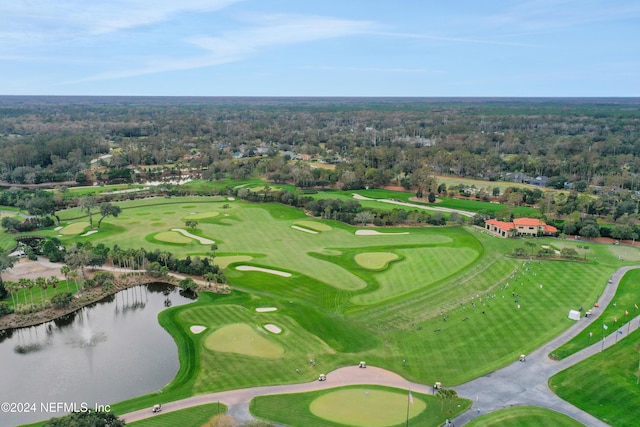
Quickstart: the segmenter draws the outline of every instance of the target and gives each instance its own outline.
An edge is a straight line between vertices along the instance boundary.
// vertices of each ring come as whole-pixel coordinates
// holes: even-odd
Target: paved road
[[[551,360],[546,356],[553,350],[570,340],[598,319],[602,311],[613,299],[620,280],[627,271],[640,267],[622,267],[613,274],[611,283],[607,285],[598,302],[601,309],[594,309],[591,318],[583,318],[563,333],[527,356],[526,362],[516,362],[492,373],[456,387],[459,396],[473,400],[473,408],[452,421],[459,427],[479,416],[508,406],[525,405],[545,407],[565,414],[588,426],[607,426],[607,424],[557,397],[547,386],[548,379],[555,374],[615,344],[615,343],[640,327],[640,315],[618,329],[622,333],[614,333],[587,348],[560,361]],[[326,375],[328,381],[251,388],[206,394],[164,404],[162,413],[178,410],[207,403],[221,402],[229,406],[229,414],[242,421],[252,420],[248,403],[256,396],[313,391],[348,385],[374,384],[413,390],[417,392],[429,394],[433,393],[433,387],[411,382],[392,372],[380,368],[368,366],[365,370],[355,366],[341,368]],[[128,423],[154,416],[150,408],[126,414],[121,417]]]

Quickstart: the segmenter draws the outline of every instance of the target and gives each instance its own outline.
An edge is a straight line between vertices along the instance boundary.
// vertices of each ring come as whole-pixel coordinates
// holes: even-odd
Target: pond
[[[75,406],[81,410],[83,404],[91,408],[114,403],[159,390],[173,379],[179,368],[177,347],[173,339],[158,323],[156,315],[167,307],[187,304],[192,300],[182,296],[177,288],[163,284],[153,284],[127,289],[72,314],[38,326],[13,330],[0,336],[0,402],[14,402],[13,412],[7,412],[3,404],[0,420],[1,427],[30,423],[63,415]]]

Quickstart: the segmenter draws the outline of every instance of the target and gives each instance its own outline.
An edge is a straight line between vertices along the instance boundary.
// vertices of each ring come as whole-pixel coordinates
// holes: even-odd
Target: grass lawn
[[[354,259],[361,267],[372,270],[382,270],[386,268],[390,262],[397,260],[399,256],[393,253],[387,252],[364,252],[355,255]]]
[[[413,404],[408,403],[408,391],[371,385],[373,386],[353,386],[306,393],[255,397],[250,406],[253,416],[292,426],[327,427],[361,426],[382,427],[399,427],[405,425],[408,406],[410,424],[423,427],[439,426],[448,418],[452,418],[466,410],[471,404],[469,400],[459,399],[443,404],[437,397],[413,392]]]
[[[640,331],[636,330],[614,346],[553,376],[549,382],[551,389],[563,399],[593,415],[611,425],[622,427],[628,427],[637,426],[640,415],[640,388],[638,384],[639,364],[640,354],[637,349],[640,344]]]
[[[333,228],[331,226],[325,223],[318,221],[311,221],[306,220],[302,221],[299,221],[295,222],[295,226],[296,225],[316,231],[322,232],[325,231],[329,231]]]
[[[161,232],[154,235],[153,238],[158,241],[163,242],[179,244],[184,244],[191,243],[192,239],[183,235],[183,234],[173,231],[167,231],[165,232]]]
[[[426,409],[427,405],[425,401],[417,397],[412,397],[413,404],[408,402],[408,396],[403,393],[377,389],[369,390],[366,386],[359,388],[339,389],[319,396],[312,401],[309,408],[312,414],[319,418],[340,424],[352,426],[373,427],[381,427],[400,424],[406,417],[405,407],[409,409],[408,419],[413,419]]]
[[[270,340],[267,336],[266,332],[260,330],[247,324],[232,324],[227,325],[208,335],[204,344],[205,348],[214,352],[232,353],[263,358],[274,358],[282,356],[285,350],[279,345]]]
[[[615,268],[632,262],[620,259],[605,246],[590,244],[588,250],[578,249],[588,259],[579,261],[528,260],[509,257],[514,248],[525,247],[526,239],[499,239],[473,227],[440,227],[379,229],[390,234],[374,236],[355,235],[357,228],[330,220],[315,221],[297,209],[278,204],[259,204],[223,198],[190,197],[123,202],[123,212],[116,218],[106,218],[99,233],[81,238],[75,233],[59,237],[66,245],[79,241],[171,252],[177,257],[207,254],[200,243],[168,229],[183,227],[185,216],[209,212],[225,213],[200,220],[196,235],[215,240],[218,247],[217,259],[234,291],[229,295],[201,294],[198,302],[164,311],[158,318],[177,342],[181,363],[180,372],[161,394],[146,395],[114,406],[121,413],[163,402],[201,393],[263,385],[292,383],[315,380],[318,375],[365,359],[368,364],[392,370],[410,380],[428,384],[440,380],[447,388],[494,371],[547,342],[573,324],[567,317],[568,310],[593,306]],[[291,277],[234,269],[237,263],[291,273]],[[259,341],[271,343],[278,352],[265,355],[245,350]],[[552,239],[534,239],[534,246],[577,243]],[[268,324],[277,325],[284,332],[274,335],[263,328]],[[201,334],[194,334],[188,329],[195,324],[208,328]],[[295,225],[322,232],[311,234],[290,228]],[[274,312],[255,312],[259,307],[278,307]],[[38,234],[57,235],[55,230],[44,230]]]
[[[168,427],[183,426],[196,427],[203,426],[215,415],[219,413],[226,413],[227,409],[225,405],[218,403],[211,403],[168,413],[160,413],[144,420],[126,424],[129,426],[138,427]]]
[[[75,222],[68,225],[62,229],[58,232],[63,235],[77,235],[81,234],[90,226],[90,222],[81,221]]]
[[[618,329],[632,318],[640,314],[640,310],[636,309],[636,305],[640,306],[640,270],[631,270],[625,274],[621,281],[611,304],[607,307],[594,308],[588,307],[594,311],[599,310],[604,310],[599,320],[584,330],[570,341],[552,352],[554,356],[563,359],[585,348],[601,339],[605,336],[616,333]],[[603,324],[607,325],[608,329],[604,329]]]
[[[526,406],[518,406],[499,410],[477,418],[465,425],[469,427],[536,427],[543,426],[566,427],[579,427],[584,425],[565,415],[545,408]]]

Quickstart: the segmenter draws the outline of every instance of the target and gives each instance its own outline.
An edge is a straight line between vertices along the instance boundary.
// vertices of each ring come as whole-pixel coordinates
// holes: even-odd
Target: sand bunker
[[[358,230],[354,233],[357,235],[406,235],[410,234],[409,232],[389,233],[384,233],[374,230]]]
[[[227,197],[227,200],[232,201],[236,200],[235,199],[234,197]]]
[[[255,311],[258,312],[271,312],[279,310],[275,307],[262,307],[260,308],[256,308]]]
[[[88,236],[98,232],[98,230],[90,230],[80,236],[83,237]]]
[[[249,266],[238,266],[237,265],[236,270],[243,271],[257,271],[271,274],[278,275],[284,277],[291,277],[291,273],[285,272],[269,269],[259,267]]]
[[[282,329],[275,325],[271,324],[267,324],[263,326],[265,327],[264,328],[270,332],[274,333],[275,334],[280,334],[282,331]]]
[[[59,226],[53,229],[56,231],[60,231],[59,230],[63,229],[63,226]]]
[[[190,233],[183,229],[179,229],[175,228],[170,231],[172,231],[180,233],[185,236],[199,241],[199,243],[204,244],[213,244],[216,242],[214,241],[209,239],[194,235]]]
[[[308,233],[313,234],[318,234],[318,232],[294,225],[290,227],[291,228]]]
[[[199,325],[194,325],[190,327],[190,331],[195,334],[199,334],[205,330],[206,330],[206,327]]]

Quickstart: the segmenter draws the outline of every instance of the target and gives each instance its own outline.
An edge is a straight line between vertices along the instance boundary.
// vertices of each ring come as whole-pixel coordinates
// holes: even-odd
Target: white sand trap
[[[202,244],[213,244],[216,242],[214,241],[209,239],[194,235],[190,233],[183,229],[175,229],[175,228],[170,231],[172,231],[177,232],[182,234],[187,237],[197,240]]]
[[[357,235],[406,235],[410,234],[409,232],[389,233],[384,233],[374,230],[358,230],[354,233]]]
[[[194,325],[190,327],[190,331],[195,334],[199,334],[206,330],[206,327],[199,325]]]
[[[83,237],[88,236],[98,232],[98,230],[90,230],[80,236]]]
[[[235,199],[234,197],[227,197],[227,200],[232,201],[236,200]]]
[[[275,307],[263,307],[259,308],[256,308],[255,311],[258,312],[270,312],[277,311],[277,308]]]
[[[55,228],[54,227],[54,231],[58,231],[62,229],[63,227],[64,226],[59,226]]]
[[[371,201],[372,200],[376,200],[374,199],[360,195],[361,194],[353,194],[353,198],[357,200],[367,200]]]
[[[271,324],[267,324],[263,326],[266,329],[270,332],[275,333],[273,334],[278,334],[282,332],[282,329],[275,325]]]
[[[318,232],[298,226],[294,225],[290,227],[291,228],[308,233],[313,234],[318,234]]]
[[[280,271],[269,269],[259,267],[249,266],[238,266],[237,265],[236,270],[243,271],[257,271],[271,274],[278,275],[284,277],[291,277],[291,274],[287,272]]]

